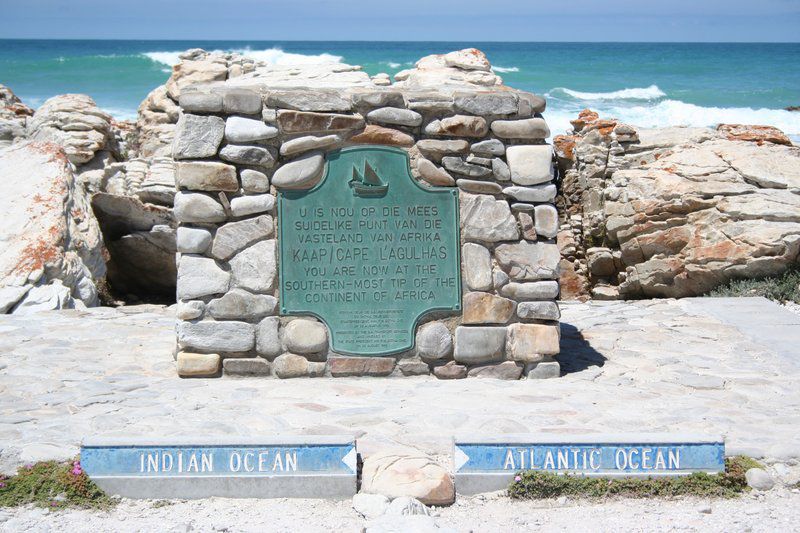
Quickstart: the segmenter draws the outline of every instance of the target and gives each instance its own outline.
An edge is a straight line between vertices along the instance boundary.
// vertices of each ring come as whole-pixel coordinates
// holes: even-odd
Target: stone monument
[[[472,49],[424,58],[413,69],[396,74],[392,85],[382,75],[371,78],[358,67],[336,64],[300,68],[270,67],[224,82],[183,88],[172,156],[177,160],[175,209],[178,253],[177,364],[181,376],[272,375],[277,377],[427,375],[448,379],[472,376],[511,379],[558,376],[559,341],[557,218],[552,150],[541,97],[504,86],[482,53]]]

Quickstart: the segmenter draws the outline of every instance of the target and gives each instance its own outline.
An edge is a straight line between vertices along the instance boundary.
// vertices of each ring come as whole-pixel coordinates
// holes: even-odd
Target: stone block
[[[416,146],[420,152],[426,157],[437,161],[441,161],[442,157],[450,155],[467,155],[470,146],[468,142],[463,140],[447,140],[423,139],[416,142]]]
[[[455,116],[434,120],[425,126],[424,130],[427,135],[440,136],[468,137],[469,138],[484,137],[488,132],[488,128],[486,120],[482,117],[462,115],[455,115]]]
[[[560,319],[560,312],[557,303],[552,301],[527,301],[525,302],[520,302],[517,307],[517,316],[521,319],[552,320],[555,321]]]
[[[485,178],[491,175],[492,173],[491,169],[478,165],[468,163],[459,157],[450,156],[442,157],[442,163],[445,169],[451,172],[475,178]]]
[[[455,339],[454,358],[456,362],[468,364],[484,364],[503,360],[506,342],[506,327],[474,327],[458,326],[455,332]]]
[[[507,149],[506,154],[507,161],[511,172],[511,179],[515,184],[522,185],[535,185],[551,181],[553,176],[552,173],[552,147],[549,145],[524,145],[522,146],[512,146]]]
[[[484,292],[469,292],[463,296],[463,324],[505,324],[514,314],[516,303],[512,300]]]
[[[509,326],[506,341],[506,353],[508,358],[515,361],[528,362],[540,362],[547,356],[557,355],[560,351],[560,329],[558,325],[530,324],[517,323]]]
[[[434,367],[433,372],[438,379],[463,379],[467,377],[468,370],[466,366],[458,364],[454,361],[450,361],[446,364]]]
[[[557,190],[555,184],[544,184],[529,187],[517,186],[511,186],[503,189],[503,193],[510,197],[522,202],[542,203],[547,202],[553,202],[556,196]]]
[[[348,142],[352,144],[373,144],[406,147],[410,147],[414,145],[414,138],[410,135],[398,130],[372,124],[368,124],[363,131],[349,138]]]
[[[239,89],[229,90],[224,91],[223,98],[223,110],[228,114],[257,115],[261,113],[262,107],[261,95],[253,91]]]
[[[261,355],[267,357],[273,357],[278,355],[282,352],[282,348],[279,333],[280,318],[276,317],[267,317],[260,321],[256,328],[256,351]]]
[[[205,303],[197,300],[193,300],[191,301],[178,301],[176,308],[176,317],[180,320],[192,320],[196,318],[202,317],[205,310]]]
[[[239,145],[227,144],[219,151],[219,157],[225,161],[245,165],[259,166],[266,168],[272,168],[275,164],[276,155],[272,147],[255,146],[247,145]]]
[[[323,150],[338,145],[343,139],[338,135],[326,135],[324,136],[304,136],[285,141],[280,148],[280,154],[284,156],[289,157],[313,150]]]
[[[526,365],[526,375],[527,379],[551,379],[560,377],[561,372],[559,363],[555,361],[549,361],[545,360],[537,363],[531,363]]]
[[[269,178],[265,173],[251,169],[243,169],[240,174],[242,189],[247,193],[263,193],[269,191]]]
[[[509,115],[517,113],[518,107],[518,99],[517,95],[511,92],[489,91],[481,92],[456,92],[454,95],[454,104],[457,111],[475,115],[487,116],[492,115]]]
[[[351,95],[351,100],[355,108],[363,109],[367,108],[369,109],[383,107],[404,107],[405,104],[402,92],[386,89],[379,90],[369,89],[355,89]]]
[[[235,255],[230,261],[232,286],[241,288],[258,293],[271,293],[275,287],[275,279],[277,271],[276,244],[275,240],[266,240],[254,244]]]
[[[499,158],[493,158],[491,164],[492,172],[496,180],[501,181],[509,181],[511,178],[511,172],[509,167],[506,162]]]
[[[243,196],[235,198],[230,201],[231,213],[236,217],[241,217],[271,211],[275,206],[276,200],[274,196],[270,194],[255,195]]]
[[[385,496],[377,494],[371,494],[359,493],[354,496],[352,500],[353,508],[362,516],[368,519],[375,518],[384,514],[389,506],[389,499]]]
[[[516,380],[520,379],[523,369],[523,364],[512,361],[503,361],[505,362],[494,364],[484,365],[471,368],[468,372],[468,377],[487,378],[509,380]]]
[[[409,376],[430,375],[430,368],[427,363],[420,361],[410,361],[400,361],[396,364],[403,376]]]
[[[283,379],[291,378],[304,377],[307,375],[308,367],[308,360],[304,357],[296,354],[288,353],[284,353],[276,358],[272,364],[273,371],[276,376]]]
[[[226,220],[227,216],[222,205],[211,197],[201,193],[177,192],[174,198],[174,204],[173,213],[177,221],[183,223],[218,223]]]
[[[346,131],[362,129],[365,125],[363,117],[359,115],[351,115],[308,112],[288,110],[279,110],[277,117],[277,121],[281,131],[286,134],[322,132],[331,131]]]
[[[194,349],[205,352],[219,352],[226,353],[247,352],[253,349],[255,342],[255,330],[252,324],[236,321],[206,321],[192,322],[180,321],[177,326],[178,342],[181,347]]]
[[[451,186],[455,185],[455,181],[449,173],[443,169],[438,167],[430,161],[421,157],[416,160],[416,167],[422,179],[431,185],[436,186]]]
[[[176,172],[176,184],[179,189],[184,189],[204,191],[224,191],[233,192],[238,191],[239,187],[235,167],[223,163],[213,162],[178,162]]]
[[[222,97],[220,94],[203,92],[189,92],[183,91],[179,98],[179,106],[186,112],[216,113],[222,111]]]
[[[517,211],[517,217],[522,235],[522,238],[528,241],[535,241],[539,239],[536,231],[534,219],[528,211]],[[513,212],[513,205],[512,210]]]
[[[216,294],[224,294],[228,290],[230,282],[230,274],[221,268],[214,259],[191,255],[181,255],[178,265],[177,286],[177,298],[181,300],[188,300]]]
[[[557,281],[538,281],[525,283],[512,282],[503,286],[500,291],[501,295],[520,301],[531,300],[551,300],[557,298],[559,294],[559,285]]]
[[[261,120],[236,116],[228,117],[225,123],[224,136],[225,140],[232,143],[244,143],[267,140],[276,137],[279,133],[277,128],[267,125]]]
[[[274,227],[273,218],[269,215],[263,215],[258,217],[225,224],[219,228],[215,234],[211,251],[211,255],[220,260],[226,260],[235,254],[254,243],[268,238],[273,235]]]
[[[412,127],[416,127],[422,124],[422,115],[412,110],[399,108],[385,107],[371,111],[367,114],[366,119],[372,122],[376,122],[380,124],[397,125]]]
[[[346,112],[351,110],[352,106],[351,99],[342,95],[341,91],[330,89],[312,88],[314,89],[301,89],[271,91],[266,98],[266,104],[272,107],[301,111],[334,112]]]
[[[544,204],[535,206],[535,225],[536,235],[551,239],[556,237],[559,227],[558,213],[554,205],[548,204]]]
[[[391,374],[394,369],[396,360],[392,357],[333,357],[328,359],[328,366],[333,377],[364,376],[387,376]]]
[[[183,113],[180,117],[177,124],[172,149],[172,155],[174,159],[183,159],[211,157],[215,155],[223,139],[225,123],[222,118],[214,116],[202,116]]]
[[[180,377],[214,377],[219,373],[220,361],[220,354],[204,354],[180,351],[177,355],[176,361],[177,363],[177,372]]]
[[[514,281],[530,281],[544,279],[558,279],[560,253],[556,244],[550,243],[531,243],[522,241],[518,243],[498,245],[495,250],[495,258],[500,266],[505,270]]]
[[[405,92],[404,95],[407,108],[423,113],[442,114],[450,113],[454,111],[454,104],[452,96],[435,91],[425,91]],[[394,80],[399,81],[396,74]]]
[[[272,178],[272,183],[276,188],[295,189],[308,189],[313,187],[319,182],[322,177],[325,165],[325,160],[323,154],[319,152],[311,152],[285,164],[276,170]]]
[[[502,142],[496,139],[490,139],[486,140],[473,143],[470,147],[470,151],[477,155],[486,157],[501,156],[505,154],[506,147]]]
[[[453,351],[453,346],[452,335],[447,327],[441,322],[433,321],[422,325],[418,330],[416,336],[416,349],[417,355],[426,360],[437,360],[450,358]]]
[[[414,498],[427,505],[449,505],[455,500],[455,490],[449,471],[436,463],[431,459],[413,450],[389,450],[368,455],[363,462],[361,491],[370,494],[381,494],[393,499],[405,496]]]
[[[492,132],[499,137],[509,139],[539,140],[548,138],[550,135],[550,131],[544,119],[539,117],[517,120],[496,120],[492,122],[491,127]]]
[[[299,318],[290,322],[284,329],[284,341],[289,351],[300,354],[307,354],[323,352],[327,349],[328,343],[328,338],[327,329],[325,325],[315,320]]]
[[[214,319],[233,319],[252,320],[262,318],[265,316],[274,314],[277,306],[277,300],[274,296],[268,295],[260,295],[252,294],[242,289],[234,288],[223,296],[212,300],[207,305],[208,312]]]
[[[469,289],[477,291],[488,291],[492,286],[492,268],[491,255],[488,249],[481,245],[473,243],[465,243],[462,247],[462,265],[465,284]]]
[[[508,203],[487,195],[472,195],[467,193],[460,195],[460,218],[463,238],[467,240],[474,240],[486,242],[495,242],[519,239],[519,234],[517,224],[511,213]]]
[[[227,358],[223,360],[223,369],[225,375],[238,376],[266,376],[270,374],[270,366],[269,362],[259,357],[251,357],[249,358]]]
[[[203,254],[211,244],[213,238],[211,232],[205,229],[182,226],[177,229],[176,234],[176,245],[178,253]]]
[[[487,194],[491,195],[500,194],[502,191],[502,187],[496,183],[488,181],[473,180],[467,179],[458,179],[455,184],[463,191],[473,194]]]

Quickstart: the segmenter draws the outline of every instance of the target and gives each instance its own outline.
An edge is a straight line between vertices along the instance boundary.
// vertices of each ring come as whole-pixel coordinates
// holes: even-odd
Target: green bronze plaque
[[[422,188],[411,176],[408,157],[404,150],[382,146],[362,146],[338,150],[328,155],[326,174],[317,186],[307,191],[281,191],[278,197],[278,209],[281,315],[315,315],[328,325],[332,350],[343,354],[373,356],[397,353],[413,348],[416,323],[425,313],[436,310],[459,311],[461,305],[458,194],[456,188]]]

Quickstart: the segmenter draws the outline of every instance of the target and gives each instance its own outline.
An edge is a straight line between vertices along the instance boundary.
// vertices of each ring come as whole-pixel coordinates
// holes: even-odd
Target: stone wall
[[[433,374],[443,380],[471,376],[511,379],[559,376],[559,334],[557,216],[548,128],[541,114],[545,107],[543,98],[503,86],[480,51],[464,51],[425,58],[390,86],[382,76],[371,79],[356,67],[337,65],[291,77],[257,72],[227,82],[186,87],[179,96],[180,114],[173,145],[177,191],[174,202],[178,255],[177,368],[181,376],[241,375],[274,375],[278,377]],[[392,357],[343,357],[329,351],[327,327],[312,317],[278,317],[278,288],[276,196],[281,189],[310,189],[324,177],[326,153],[349,145],[399,146],[408,152],[414,177],[426,186],[459,187],[462,249],[463,314],[424,316],[417,328],[415,349]]]

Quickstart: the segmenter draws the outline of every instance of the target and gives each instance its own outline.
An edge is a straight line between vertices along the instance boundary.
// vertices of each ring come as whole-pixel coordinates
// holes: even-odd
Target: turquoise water
[[[117,118],[134,118],[138,105],[150,90],[166,81],[179,52],[192,47],[240,52],[270,63],[329,60],[361,65],[371,74],[386,72],[391,74],[410,67],[423,55],[474,46],[483,50],[507,84],[548,96],[547,119],[555,133],[570,127],[567,121],[585,106],[640,126],[689,125],[711,125],[721,122],[773,124],[794,136],[800,135],[800,113],[782,110],[787,106],[800,105],[800,44],[600,43],[502,43],[205,41],[91,41],[69,40],[0,40],[0,83],[5,84],[33,108],[51,96],[67,92],[87,93]]]

